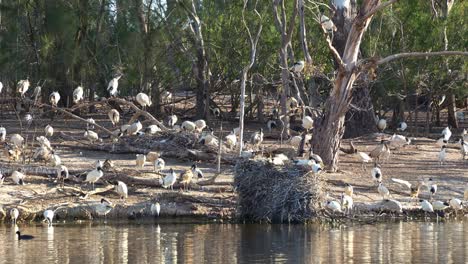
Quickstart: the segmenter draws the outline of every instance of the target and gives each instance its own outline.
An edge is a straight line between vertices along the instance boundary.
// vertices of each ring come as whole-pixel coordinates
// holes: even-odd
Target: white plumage
[[[89,118],[85,121],[87,121],[87,125],[86,123],[87,129],[94,129],[94,125],[96,124],[94,119],[93,118]]]
[[[169,103],[172,99],[172,93],[168,91],[164,91],[161,96],[162,100],[167,103]]]
[[[116,192],[118,193],[121,199],[126,199],[128,196],[128,190],[127,186],[124,182],[120,181],[118,181],[116,186],[115,187]]]
[[[371,175],[374,181],[381,183],[382,181],[382,174],[381,170],[378,166],[374,166],[374,167],[371,171]]]
[[[302,60],[296,62],[292,65],[294,66],[291,66],[290,70],[294,72],[294,73],[298,73],[302,72],[305,66],[305,62]]]
[[[87,173],[86,177],[85,182],[90,183],[92,183],[94,190],[94,184],[103,176],[103,172],[101,167],[97,167],[97,168]]]
[[[365,168],[365,164],[371,162],[372,160],[372,159],[367,153],[361,152],[357,152],[357,153],[359,157],[362,162],[362,167]]]
[[[118,82],[122,75],[121,75],[114,78],[110,81],[108,85],[107,90],[109,92],[110,96],[117,96],[118,92]]]
[[[52,152],[51,159],[50,157],[50,162],[54,167],[58,166],[62,164],[60,156]]]
[[[421,208],[424,212],[434,212],[434,210],[432,204],[430,203],[426,200],[420,200]]]
[[[461,200],[456,198],[452,198],[449,202],[450,206],[451,207],[456,211],[461,210],[463,209],[462,202]]]
[[[452,134],[452,133],[449,127],[445,127],[442,132],[443,133],[441,133],[444,138],[444,139],[448,141],[450,138]]]
[[[36,86],[33,92],[33,96],[36,103],[41,94],[42,87],[40,86]]]
[[[464,159],[466,158],[464,157],[468,155],[468,144],[462,137],[459,142],[460,146],[460,152],[463,160]]]
[[[329,32],[336,31],[337,29],[332,20],[328,17],[324,15],[321,15],[320,19],[320,23],[323,28],[327,31]]]
[[[152,204],[150,209],[152,214],[152,215],[159,216],[161,207],[159,203],[157,202],[153,204]]]
[[[400,122],[398,125],[397,131],[401,131],[402,132],[406,130],[407,128],[408,127],[406,122]]]
[[[155,172],[159,172],[163,170],[164,170],[165,166],[165,162],[164,159],[160,158],[156,159],[153,163],[154,170]]]
[[[234,131],[231,131],[230,134],[225,137],[226,141],[226,144],[230,149],[234,149],[237,144],[237,137],[234,133]]]
[[[203,131],[203,130],[207,125],[205,120],[201,119],[200,119],[198,120],[197,120],[194,122],[196,126],[196,130],[200,132]]]
[[[100,202],[100,203],[97,204],[95,208],[96,213],[101,216],[106,216],[113,208],[112,203],[106,199],[102,198]]]
[[[136,97],[137,102],[143,107],[143,109],[152,105],[151,99],[147,94],[143,93],[138,93]]]
[[[199,167],[195,164],[194,163],[191,167],[192,173],[198,177],[199,178],[203,178],[204,175],[200,168],[197,168]]]
[[[149,134],[156,134],[156,133],[161,131],[161,130],[158,126],[153,124],[154,125],[149,125],[146,130]]]
[[[261,144],[262,144],[264,135],[263,130],[263,128],[260,128],[260,131],[258,132],[253,133],[251,137],[251,143],[258,148]]]
[[[146,161],[146,155],[142,154],[136,154],[136,166],[140,168],[143,168]]]
[[[128,135],[136,135],[143,127],[140,121],[138,119],[135,123],[131,124],[129,128],[126,130],[128,131],[126,131]]]
[[[290,144],[291,145],[295,147],[299,147],[300,144],[302,140],[302,137],[300,136],[294,136],[292,137],[291,138],[289,142]]]
[[[332,211],[333,212],[337,212],[341,213],[342,211],[340,203],[336,201],[327,201],[326,204],[326,208]]]
[[[0,83],[0,94],[2,91],[3,87],[3,83],[1,81]]]
[[[24,80],[20,80],[17,85],[17,92],[20,93],[21,97],[24,97],[25,93],[26,93],[30,86],[30,83],[28,79]]]
[[[351,196],[344,194],[342,194],[341,197],[341,206],[343,210],[347,213],[350,213],[352,211],[353,207],[353,200]]]
[[[389,196],[389,194],[390,194],[388,189],[380,182],[378,187],[378,191],[381,196],[382,196],[382,199],[386,199],[384,198]]]
[[[10,219],[15,226],[16,224],[17,220],[19,216],[19,210],[16,208],[12,208],[10,211]]]
[[[109,118],[113,126],[114,126],[120,122],[120,113],[115,109],[111,109],[110,111],[109,109],[108,116]]]
[[[21,135],[17,134],[12,134],[10,138],[10,142],[15,146],[19,148],[21,148],[23,144],[24,140],[24,139]]]
[[[438,201],[434,201],[432,202],[433,210],[440,211],[442,211],[450,207],[450,204],[447,202]]]
[[[393,135],[390,139],[390,146],[392,147],[399,148],[403,146],[408,145],[411,143],[411,140],[406,137],[401,135],[393,134]]]
[[[387,121],[384,119],[380,119],[377,124],[378,129],[382,132],[386,129],[387,125]]]
[[[277,154],[274,154],[276,155],[272,158],[271,162],[275,165],[283,166],[289,159],[287,156],[281,153]]]
[[[51,104],[51,105],[56,107],[61,98],[59,93],[57,92],[52,92],[49,97],[49,101]]]
[[[22,173],[18,171],[13,171],[11,175],[11,177],[14,183],[18,185],[24,185],[24,183],[25,175]]]
[[[193,132],[196,128],[197,127],[194,122],[186,120],[187,121],[182,122],[181,127],[182,130],[185,131],[189,132]]]
[[[43,214],[44,218],[44,222],[45,220],[48,224],[48,226],[52,226],[52,224],[54,216],[54,211],[50,210],[45,210]]]
[[[93,143],[99,139],[99,137],[97,133],[93,131],[87,129],[84,134],[84,138],[88,139],[91,143]]]
[[[174,115],[172,115],[168,117],[168,121],[167,122],[169,127],[175,127],[173,126],[177,123],[178,119],[177,116],[173,114]]]
[[[5,127],[0,127],[0,142],[5,142],[6,138],[6,134],[7,132]]]
[[[73,101],[76,105],[78,103],[83,99],[84,91],[82,86],[78,86],[78,87],[74,89],[73,94]]]
[[[52,137],[54,133],[54,131],[53,127],[49,124],[44,128],[45,136],[48,137]]]
[[[169,188],[170,186],[171,190],[173,190],[173,186],[177,179],[177,176],[173,169],[171,167],[169,174],[166,175],[162,181],[161,185],[162,185],[163,188]]]
[[[57,175],[57,180],[60,181],[61,179],[62,183],[64,180],[69,178],[69,172],[67,167],[63,165],[58,165],[56,169]]]
[[[438,155],[439,164],[442,165],[444,164],[446,157],[446,147],[445,145],[443,146],[442,147]]]
[[[312,117],[308,116],[304,116],[302,120],[302,126],[307,130],[309,130],[313,128],[314,121],[313,121]]]

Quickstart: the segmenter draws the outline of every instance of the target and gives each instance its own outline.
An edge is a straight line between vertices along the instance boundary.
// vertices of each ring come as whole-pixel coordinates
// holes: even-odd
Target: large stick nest
[[[235,183],[239,197],[238,200],[239,206],[238,211],[241,218],[254,221],[281,222],[305,222],[317,217],[320,211],[321,205],[325,197],[325,182],[317,175],[315,175],[304,168],[292,165],[286,166],[275,166],[264,160],[242,160],[237,163],[235,167]]]

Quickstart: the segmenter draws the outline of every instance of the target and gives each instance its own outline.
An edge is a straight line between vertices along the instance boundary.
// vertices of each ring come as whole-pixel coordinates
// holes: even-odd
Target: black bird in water
[[[30,240],[34,239],[34,236],[30,235],[21,235],[20,231],[17,231],[16,233],[18,237],[18,240]]]

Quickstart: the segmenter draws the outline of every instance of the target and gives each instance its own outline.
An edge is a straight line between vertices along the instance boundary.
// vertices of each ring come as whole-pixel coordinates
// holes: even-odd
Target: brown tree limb
[[[376,13],[384,9],[390,5],[398,1],[399,0],[389,0],[389,1],[382,3],[376,6],[368,12],[362,17],[360,19],[363,21],[365,21]]]
[[[422,57],[443,56],[468,56],[468,52],[460,51],[442,51],[438,52],[416,52],[400,53],[391,55],[377,61],[376,63],[377,65],[381,65],[397,59],[407,58],[412,57]]]

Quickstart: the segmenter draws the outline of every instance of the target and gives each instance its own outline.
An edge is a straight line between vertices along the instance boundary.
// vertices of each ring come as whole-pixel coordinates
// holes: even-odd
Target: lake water
[[[59,223],[49,228],[44,225],[36,224],[18,225],[23,234],[35,235],[35,239],[18,241],[15,238],[15,227],[8,224],[0,225],[0,263],[232,263],[468,263],[468,221],[462,222],[436,223],[432,222],[403,222],[366,225],[343,225],[336,227],[321,225],[297,225],[215,224],[135,222],[125,223],[92,223],[70,224]]]

